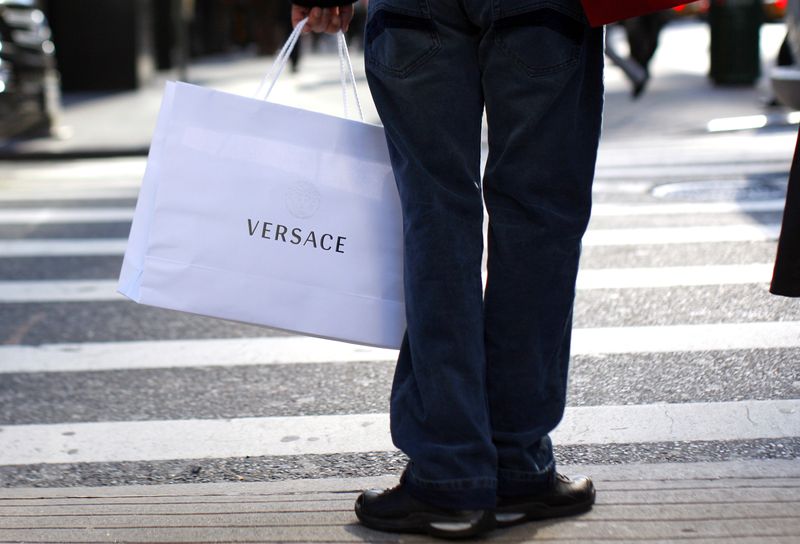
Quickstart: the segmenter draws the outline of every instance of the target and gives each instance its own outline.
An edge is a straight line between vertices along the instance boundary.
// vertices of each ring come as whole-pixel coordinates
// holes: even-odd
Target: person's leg
[[[626,29],[630,46],[631,57],[649,73],[649,65],[658,47],[660,33],[662,28],[666,24],[666,20],[663,14],[657,12],[628,20],[623,23]]]
[[[483,209],[480,188],[480,136],[483,102],[478,61],[479,29],[468,20],[458,3],[411,0],[372,0],[369,7],[365,54],[369,84],[385,128],[404,216],[405,282],[408,330],[399,355],[391,398],[391,428],[393,440],[411,459],[402,483],[416,499],[453,509],[488,509],[495,505],[496,477],[495,449],[491,440],[486,394],[481,274]]]
[[[574,293],[582,237],[589,221],[592,184],[601,125],[603,97],[603,30],[588,27],[579,0],[553,0],[548,2],[495,0],[493,32],[484,40],[481,56],[490,148],[484,179],[484,196],[490,220],[488,238],[488,279],[485,296],[485,345],[488,369],[488,389],[493,437],[498,453],[498,495],[504,497],[530,495],[553,487],[555,475],[554,460],[549,435],[562,417],[565,405]]]
[[[617,27],[622,28],[621,25],[608,25],[606,28],[605,45],[605,53],[612,62],[621,69],[630,82],[632,87],[632,94],[633,98],[638,98],[644,90],[649,77],[647,71],[636,61],[630,57],[623,56],[617,52],[614,46],[614,32]]]
[[[290,65],[292,73],[297,73],[299,69],[299,64],[301,56],[302,40],[300,40],[296,45],[290,54]],[[289,18],[289,24],[288,33],[291,34],[293,27]]]

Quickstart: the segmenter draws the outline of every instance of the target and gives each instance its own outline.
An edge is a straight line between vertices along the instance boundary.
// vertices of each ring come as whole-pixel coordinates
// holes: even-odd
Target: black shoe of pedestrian
[[[495,519],[498,527],[507,527],[528,521],[573,515],[585,512],[590,510],[595,501],[596,492],[591,479],[584,476],[578,477],[574,480],[557,473],[553,486],[548,490],[530,496],[514,497],[499,497],[495,513]]]
[[[421,533],[440,538],[451,539],[469,538],[492,530],[495,526],[494,514],[489,510],[448,510],[417,500],[409,494],[404,486],[401,484],[387,491],[371,490],[361,493],[355,504],[355,513],[363,525],[369,528],[383,531],[403,533]]]
[[[631,95],[633,100],[639,99],[644,92],[647,85],[649,81],[649,75],[643,79],[638,81],[633,84],[633,87]]]

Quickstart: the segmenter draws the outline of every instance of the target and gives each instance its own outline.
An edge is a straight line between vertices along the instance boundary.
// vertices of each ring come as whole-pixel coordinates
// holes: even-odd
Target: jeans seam
[[[504,481],[533,481],[541,479],[541,476],[546,475],[552,472],[555,466],[555,461],[551,460],[540,472],[518,471],[511,469],[498,469],[498,479]]]
[[[495,0],[494,4],[495,8],[493,14],[495,20],[500,18],[507,17],[546,7],[550,7],[562,13],[573,17],[580,22],[586,22],[585,14],[581,11],[571,9],[560,3],[549,0],[541,0],[537,2],[533,2],[529,5],[519,7],[506,11],[499,7],[500,0]]]

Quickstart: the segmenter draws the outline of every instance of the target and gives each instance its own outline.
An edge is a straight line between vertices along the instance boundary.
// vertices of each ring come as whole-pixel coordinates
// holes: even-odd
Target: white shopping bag
[[[374,346],[398,348],[405,328],[402,274],[402,222],[398,197],[382,127],[229,94],[182,83],[168,83],[151,148],[120,277],[118,292],[139,303]],[[298,30],[283,49],[266,81],[272,89],[299,34]],[[345,48],[342,61],[355,85]]]

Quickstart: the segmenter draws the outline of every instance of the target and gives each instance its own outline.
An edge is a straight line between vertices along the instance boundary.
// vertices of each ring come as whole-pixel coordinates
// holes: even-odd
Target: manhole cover
[[[708,201],[751,201],[781,199],[785,198],[788,176],[784,175],[747,179],[738,179],[682,182],[658,185],[651,191],[654,197],[671,200]]]

